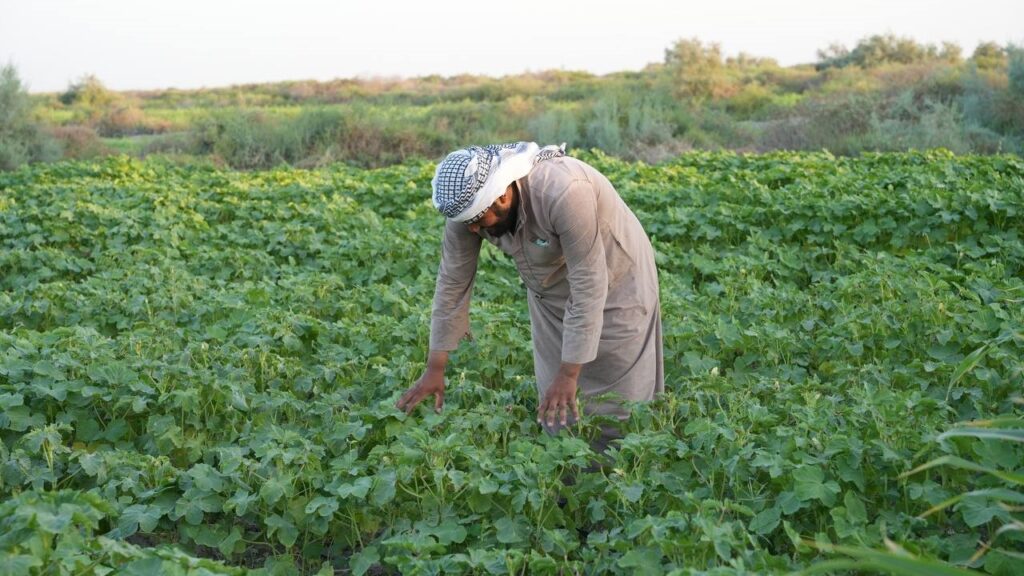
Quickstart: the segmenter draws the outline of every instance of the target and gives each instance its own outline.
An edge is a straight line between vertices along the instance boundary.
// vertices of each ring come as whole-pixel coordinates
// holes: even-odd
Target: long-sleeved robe
[[[430,342],[431,349],[453,351],[461,339],[469,334],[469,305],[482,240],[487,239],[514,260],[527,289],[538,393],[542,399],[562,362],[584,364],[577,381],[585,413],[628,417],[628,410],[616,401],[587,402],[590,397],[609,392],[630,401],[647,401],[664,389],[662,342],[658,286],[653,249],[639,221],[604,175],[580,160],[565,156],[539,162],[528,175],[517,181],[520,193],[516,227],[502,236],[492,237],[483,230],[475,235],[462,222],[446,221],[441,260],[433,303]]]

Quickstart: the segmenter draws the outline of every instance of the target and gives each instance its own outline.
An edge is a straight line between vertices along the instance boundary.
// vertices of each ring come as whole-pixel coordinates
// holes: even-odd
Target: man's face
[[[468,229],[475,234],[484,229],[491,236],[501,236],[510,230],[514,224],[513,211],[515,207],[516,195],[512,185],[509,185],[504,194],[497,199],[492,204],[479,220],[468,225]]]

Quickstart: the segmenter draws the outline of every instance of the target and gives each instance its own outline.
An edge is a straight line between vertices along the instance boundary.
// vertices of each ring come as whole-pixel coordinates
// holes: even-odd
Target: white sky
[[[675,39],[697,37],[706,42],[719,42],[728,56],[744,51],[755,56],[772,57],[784,65],[815,61],[816,50],[836,41],[851,46],[864,36],[889,32],[924,42],[955,41],[970,55],[979,41],[1024,44],[1024,0],[676,0],[629,0],[611,3],[594,0],[499,1],[353,0],[0,0],[0,63],[13,62],[32,92],[64,90],[69,82],[91,72],[113,89],[184,88],[223,86],[237,83],[364,76],[409,76],[468,73],[495,76],[548,69],[586,70],[597,73],[637,69],[663,59],[664,51]]]

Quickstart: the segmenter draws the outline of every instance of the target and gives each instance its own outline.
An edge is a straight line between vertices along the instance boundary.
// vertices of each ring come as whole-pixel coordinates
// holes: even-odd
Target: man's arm
[[[565,426],[569,411],[579,420],[576,401],[577,381],[582,365],[596,358],[603,322],[603,312],[607,294],[608,273],[598,219],[597,203],[592,184],[577,179],[551,204],[549,219],[555,232],[559,237],[567,267],[567,278],[570,288],[570,298],[563,317],[562,360],[559,370],[538,407],[538,422],[546,420],[550,427],[557,420]]]
[[[475,279],[482,239],[479,235],[470,232],[464,224],[447,220],[443,237],[441,261],[437,277],[432,307],[430,341],[430,350],[450,351],[456,349],[460,340],[470,334],[469,323],[469,311],[471,294]]]
[[[436,283],[432,308],[430,342],[426,369],[418,381],[403,394],[396,404],[397,409],[410,413],[419,402],[429,395],[435,395],[435,411],[440,411],[443,406],[445,385],[444,373],[449,351],[455,349],[462,338],[469,335],[469,308],[482,238],[472,233],[463,224],[446,221],[441,260]]]
[[[608,274],[603,242],[600,231],[596,197],[592,184],[582,180],[574,180],[552,204],[549,210],[549,218],[555,233],[559,238],[566,264],[570,295],[563,318],[562,363],[586,364],[596,358],[603,322],[603,314],[608,288]]]

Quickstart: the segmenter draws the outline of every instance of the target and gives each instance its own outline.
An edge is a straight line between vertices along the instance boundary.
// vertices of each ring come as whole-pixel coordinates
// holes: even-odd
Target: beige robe
[[[446,221],[441,260],[433,303],[430,342],[430,349],[452,351],[463,337],[469,335],[469,305],[482,240],[487,239],[514,260],[526,288],[530,312],[537,390],[542,399],[562,362],[584,364],[577,383],[585,413],[628,417],[628,411],[617,401],[587,402],[595,395],[609,393],[630,401],[648,401],[664,389],[662,342],[658,285],[653,249],[641,225],[606,177],[588,164],[570,157],[560,157],[539,162],[528,175],[518,180],[520,196],[516,229],[498,237],[470,232],[464,223]]]

